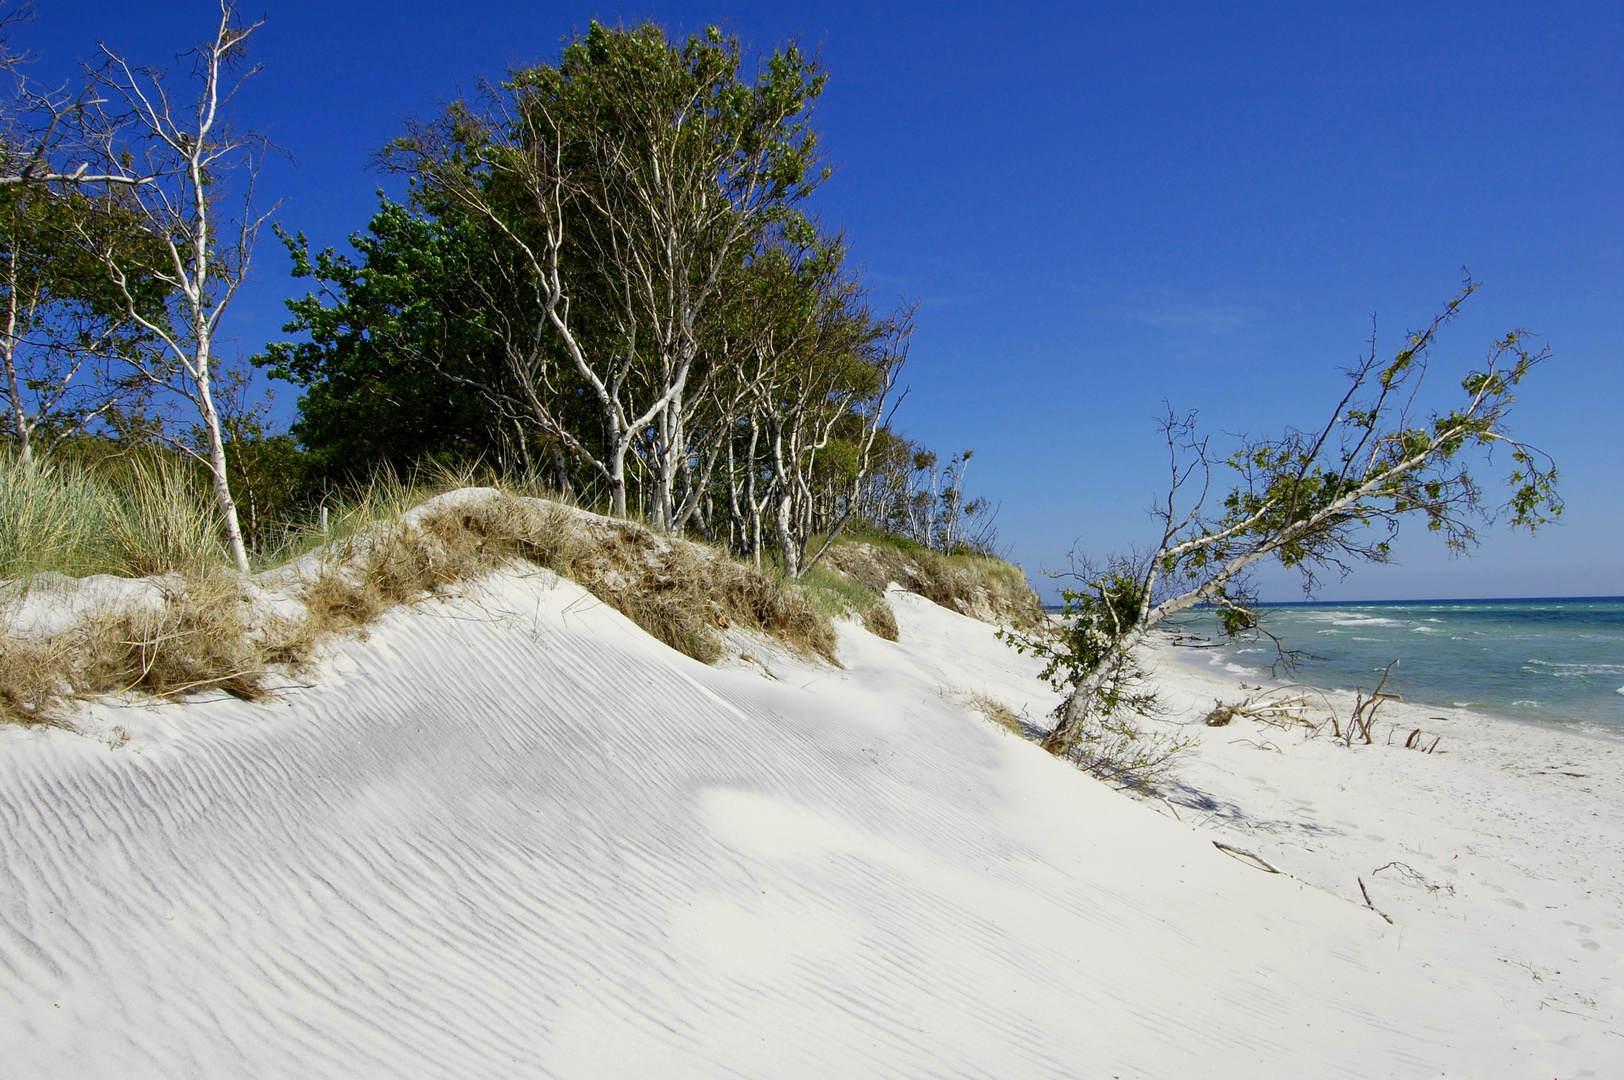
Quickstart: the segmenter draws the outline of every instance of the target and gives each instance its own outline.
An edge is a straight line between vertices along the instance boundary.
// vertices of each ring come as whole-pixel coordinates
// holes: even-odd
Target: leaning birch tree
[[[128,202],[146,239],[158,249],[158,259],[140,264],[169,294],[161,314],[143,305],[141,286],[127,244],[103,243],[101,260],[130,320],[159,343],[154,354],[132,359],[142,380],[190,404],[197,412],[202,450],[176,442],[207,468],[232,560],[241,572],[248,573],[248,556],[229,479],[222,412],[216,396],[220,362],[216,347],[224,317],[247,274],[255,241],[267,215],[253,209],[254,181],[269,145],[262,135],[237,130],[226,116],[233,97],[259,67],[241,68],[247,41],[261,23],[243,25],[230,1],[225,0],[214,36],[190,52],[195,97],[182,96],[167,71],[135,66],[105,45],[98,80],[110,102],[101,150],[107,162],[138,161],[148,182],[128,187]]]
[[[1168,494],[1153,512],[1161,533],[1149,551],[1075,566],[1076,587],[1066,590],[1066,624],[1056,640],[1012,637],[1017,647],[1048,659],[1048,676],[1067,693],[1044,748],[1094,767],[1101,733],[1121,735],[1123,713],[1146,713],[1155,699],[1135,661],[1135,650],[1168,618],[1201,605],[1216,609],[1226,634],[1260,628],[1248,571],[1267,559],[1299,573],[1310,591],[1324,573],[1346,574],[1361,563],[1386,563],[1402,521],[1417,518],[1460,554],[1475,546],[1477,526],[1502,520],[1531,531],[1561,515],[1555,466],[1546,455],[1509,433],[1508,422],[1516,388],[1549,351],[1533,349],[1526,334],[1515,330],[1494,341],[1482,363],[1464,374],[1453,407],[1427,412],[1420,402],[1436,336],[1478,284],[1470,281],[1424,329],[1410,334],[1392,360],[1381,361],[1375,347],[1349,371],[1349,386],[1321,425],[1263,439],[1242,439],[1229,455],[1219,456],[1195,428],[1193,415],[1164,421],[1171,473]],[[1502,505],[1489,502],[1471,470],[1496,464],[1503,461],[1510,495]],[[1220,500],[1211,497],[1215,468],[1226,468],[1238,481]]]

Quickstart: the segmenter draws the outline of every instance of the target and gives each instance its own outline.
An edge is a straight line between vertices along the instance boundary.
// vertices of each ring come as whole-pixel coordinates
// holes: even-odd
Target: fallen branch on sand
[[[1361,878],[1356,878],[1366,906],[1379,915],[1389,924],[1393,925],[1394,921],[1391,917],[1381,910],[1375,907]]]
[[[1316,694],[1320,699],[1318,706],[1331,711],[1328,701],[1316,691],[1303,691],[1276,697],[1291,687],[1274,690],[1233,703],[1218,701],[1204,719],[1205,725],[1213,727],[1227,726],[1237,719],[1251,719],[1282,729],[1303,727],[1311,734],[1318,734],[1327,721],[1313,719],[1310,712],[1317,707],[1310,699],[1311,694]]]
[[[1213,841],[1214,847],[1244,862],[1255,865],[1259,868],[1273,874],[1279,874],[1283,872],[1253,852],[1231,846],[1221,842]]]

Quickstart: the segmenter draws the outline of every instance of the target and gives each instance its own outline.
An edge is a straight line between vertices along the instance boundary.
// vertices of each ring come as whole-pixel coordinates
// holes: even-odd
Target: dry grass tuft
[[[1024,631],[1040,631],[1048,626],[1039,600],[1019,568],[1000,559],[969,553],[946,555],[914,545],[901,546],[881,541],[854,541],[837,544],[826,558],[831,568],[881,596],[891,581],[946,608],[989,623],[1009,625]]]
[[[872,633],[886,640],[895,642],[899,640],[900,633],[894,612],[888,603],[882,598],[860,612],[865,627]]]
[[[263,682],[277,648],[265,635],[285,628],[257,625],[250,600],[235,577],[220,571],[180,583],[168,590],[161,607],[100,614],[79,627],[82,660],[73,680],[79,695],[117,693],[139,690],[151,696],[168,698],[218,689],[246,701],[264,698]]]
[[[348,536],[325,551],[317,574],[300,592],[307,609],[305,636],[313,642],[329,634],[363,629],[384,611],[425,598],[519,559],[558,570],[570,549],[573,528],[568,509],[495,492],[488,498],[441,506],[411,519],[377,524]]]
[[[713,662],[723,654],[719,631],[735,625],[765,632],[804,654],[834,658],[833,630],[806,599],[764,574],[701,545],[665,538],[635,523],[591,517],[552,503],[500,491],[431,508],[414,518],[364,530],[330,552],[319,574],[302,590],[312,637],[363,628],[382,612],[412,602],[517,561],[544,567],[576,581],[662,642],[702,662]]]
[[[720,631],[736,626],[767,633],[799,653],[834,661],[836,637],[828,621],[805,595],[750,566],[740,564],[723,553],[698,544],[664,538],[637,524],[597,519],[583,525],[589,540],[578,545],[561,571],[667,644],[705,663],[721,657]]]
[[[66,630],[43,637],[0,633],[0,718],[14,723],[72,728],[66,717],[74,701],[132,691],[167,699],[218,690],[249,701],[266,697],[265,678],[275,666],[297,666],[307,652],[296,646],[301,628],[281,619],[258,615],[239,578],[220,569],[185,578],[173,575],[161,581],[163,592],[160,602],[93,614]]]
[[[708,547],[663,537],[633,523],[593,517],[554,503],[493,491],[445,500],[394,521],[369,524],[328,547],[297,591],[306,611],[298,621],[271,615],[254,604],[246,583],[229,570],[197,565],[152,581],[163,591],[157,601],[93,615],[66,630],[45,637],[0,632],[0,719],[21,724],[67,726],[66,713],[76,699],[135,691],[164,699],[217,690],[251,701],[266,696],[266,675],[277,668],[299,670],[322,641],[336,634],[361,632],[382,613],[517,562],[545,567],[573,579],[668,645],[706,663],[722,655],[721,631],[734,626],[765,632],[799,652],[834,660],[836,638],[828,620],[804,593]]]
[[[63,676],[69,643],[58,640],[37,640],[0,634],[0,720],[27,726],[69,727],[55,712],[65,697],[73,691]]]
[[[967,702],[975,711],[979,712],[988,719],[1016,735],[1025,738],[1029,738],[1028,728],[1016,714],[1004,704],[984,694],[972,693],[967,696]]]

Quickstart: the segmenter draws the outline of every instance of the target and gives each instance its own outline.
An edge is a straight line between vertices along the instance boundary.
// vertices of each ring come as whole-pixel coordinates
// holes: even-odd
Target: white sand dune
[[[343,643],[322,677],[266,706],[229,701],[94,710],[134,735],[120,750],[60,731],[0,730],[0,1072],[17,1077],[1168,1077],[1603,1076],[1624,1074],[1617,983],[1591,1011],[1543,1009],[1530,973],[1483,953],[1482,903],[1432,914],[1384,897],[1396,926],[1350,899],[1334,856],[1268,849],[1298,877],[1266,873],[1213,847],[1213,839],[1261,848],[1239,819],[1202,824],[1106,788],[966,709],[961,694],[980,691],[1040,718],[1053,704],[1029,662],[993,640],[991,628],[898,593],[899,644],[843,628],[839,670],[756,651],[758,662],[710,669],[666,649],[575,585],[541,573],[498,575],[468,597],[394,612],[366,640]],[[1260,813],[1219,781],[1243,788],[1273,754],[1217,742],[1192,765],[1191,789]],[[1304,785],[1354,784],[1377,755],[1316,747],[1300,754]],[[1617,898],[1596,895],[1592,953],[1592,984],[1618,978]],[[1569,905],[1542,918],[1573,919],[1572,881],[1518,895]],[[1425,833],[1439,808],[1410,804],[1397,826]],[[1456,840],[1492,849],[1503,838],[1475,836],[1470,818]],[[1448,758],[1412,755],[1424,775]],[[1616,805],[1597,830],[1618,836]],[[1226,766],[1218,747],[1253,756]]]

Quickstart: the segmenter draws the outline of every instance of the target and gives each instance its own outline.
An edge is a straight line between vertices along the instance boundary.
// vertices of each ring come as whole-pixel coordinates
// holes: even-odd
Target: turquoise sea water
[[[1601,726],[1624,735],[1624,598],[1377,602],[1352,604],[1283,604],[1264,607],[1264,625],[1289,648],[1312,654],[1298,662],[1295,672],[1280,669],[1281,678],[1337,689],[1373,688],[1388,661],[1397,660],[1387,687],[1414,703],[1461,706],[1525,720]],[[1223,662],[1265,675],[1276,655],[1273,645],[1266,641],[1229,643],[1214,650]],[[1180,624],[1188,633],[1213,635],[1217,622],[1209,615],[1197,615]]]

